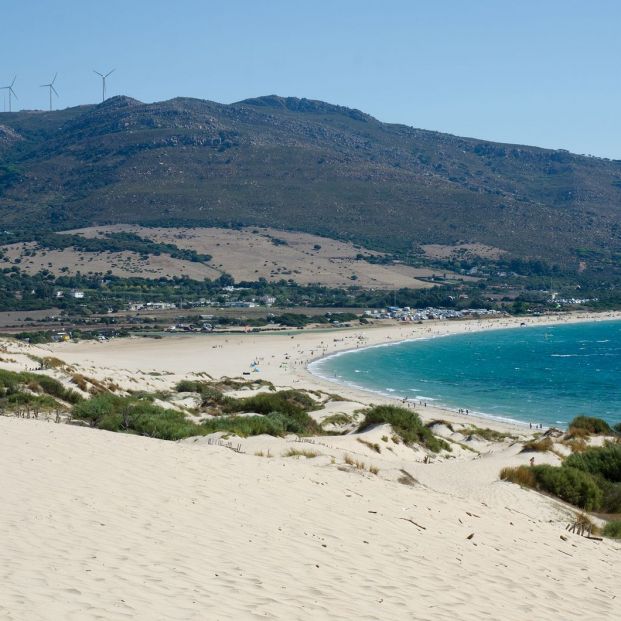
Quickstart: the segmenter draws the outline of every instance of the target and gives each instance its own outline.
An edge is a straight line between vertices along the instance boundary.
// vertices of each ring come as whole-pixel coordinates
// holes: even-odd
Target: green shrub
[[[603,485],[604,499],[602,509],[605,513],[616,514],[621,513],[621,483],[609,483]]]
[[[536,477],[538,489],[548,492],[574,505],[589,511],[601,509],[603,503],[603,492],[593,476],[581,470],[567,466],[557,467],[546,465],[539,465],[532,468]]]
[[[205,433],[210,433],[221,431],[232,433],[241,437],[246,437],[267,434],[265,435],[282,436],[288,431],[287,426],[288,422],[283,414],[276,413],[265,416],[226,416],[218,417],[206,420],[201,425]]]
[[[10,394],[6,399],[7,405],[19,407],[20,406],[26,406],[32,409],[43,410],[49,410],[62,409],[60,404],[55,399],[48,395],[39,395],[26,392],[17,391]]]
[[[16,390],[20,384],[26,382],[20,382],[20,378],[21,374],[1,369],[0,368],[0,387],[2,390],[2,394],[7,394],[14,390]]]
[[[318,434],[322,432],[321,428],[313,418],[308,415],[307,410],[317,408],[316,403],[307,394],[294,390],[286,390],[273,393],[260,393],[251,397],[239,399],[227,399],[223,404],[223,409],[228,412],[254,412],[274,417],[277,413],[284,426],[284,432],[293,433],[303,435]]]
[[[611,521],[606,524],[602,532],[604,536],[611,538],[621,539],[621,520],[617,520],[615,521]]]
[[[55,379],[43,374],[38,374],[26,372],[14,372],[0,369],[0,397],[5,397],[11,394],[24,392],[28,389],[34,392],[42,392],[52,397],[74,404],[79,402],[82,398],[78,393],[72,390],[65,388],[62,383]]]
[[[176,392],[201,392],[201,388],[204,384],[201,382],[193,380],[180,380],[175,387]]]
[[[452,451],[450,445],[444,440],[433,435],[431,431],[423,424],[419,416],[411,410],[395,406],[386,405],[374,407],[365,411],[365,417],[357,431],[363,431],[374,425],[387,423],[391,425],[394,431],[406,445],[421,444],[435,453],[443,450]]]
[[[549,493],[562,499],[571,504],[590,511],[601,509],[603,505],[604,493],[593,476],[583,471],[570,467],[556,467],[548,465],[531,466],[520,466],[516,468],[504,468],[500,474],[500,478],[520,485]]]
[[[44,392],[49,395],[73,404],[77,403],[82,400],[81,395],[73,390],[65,388],[62,383],[55,379],[45,375],[34,375],[35,380]]]
[[[266,414],[277,411],[286,413],[290,412],[309,411],[317,408],[315,401],[305,393],[295,390],[285,390],[272,393],[260,393],[250,397],[233,400],[230,405],[231,411],[258,412],[256,413]]]
[[[621,421],[620,423],[615,424],[613,428],[616,433],[621,434]]]
[[[220,404],[224,403],[229,400],[221,391],[214,387],[207,385],[203,385],[200,391],[202,399],[201,404],[203,407],[216,404]]]
[[[106,393],[102,393],[79,403],[73,408],[72,414],[74,418],[87,421],[91,426],[110,431],[133,433],[166,440],[177,440],[196,435],[203,435],[207,433],[202,427],[188,420],[183,413],[154,405],[150,400],[146,400],[135,397],[122,397]]]
[[[608,444],[601,447],[595,447],[589,448],[583,452],[571,455],[565,461],[565,465],[579,469],[594,475],[598,475],[611,482],[616,483],[621,483],[621,445],[617,444]]]
[[[569,425],[570,434],[572,429],[581,429],[591,434],[612,434],[612,429],[606,421],[598,418],[585,416],[578,416],[571,421]]]

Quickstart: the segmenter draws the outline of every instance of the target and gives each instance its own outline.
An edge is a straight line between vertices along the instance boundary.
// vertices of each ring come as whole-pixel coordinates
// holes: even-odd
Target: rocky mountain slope
[[[567,152],[489,142],[383,123],[359,111],[312,100],[267,96],[228,105],[182,98],[147,105],[127,97],[114,97],[99,105],[83,106],[52,112],[0,113],[0,216],[3,228],[26,237],[37,230],[120,223],[155,225],[262,225],[307,232],[362,243],[382,250],[418,253],[422,244],[478,243],[507,251],[510,255],[558,264],[570,271],[585,267],[616,266],[621,252],[621,162],[575,155]]]

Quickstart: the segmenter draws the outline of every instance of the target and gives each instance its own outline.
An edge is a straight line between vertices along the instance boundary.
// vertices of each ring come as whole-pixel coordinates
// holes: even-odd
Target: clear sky
[[[10,83],[15,73],[19,109],[47,108],[47,91],[40,87],[57,73],[58,108],[99,101],[102,85],[92,69],[104,72],[116,68],[108,83],[108,95],[125,94],[149,102],[185,95],[227,103],[265,94],[313,98],[358,108],[384,121],[493,140],[568,149],[575,152],[621,159],[621,0],[258,0],[0,0],[1,39],[0,86]]]

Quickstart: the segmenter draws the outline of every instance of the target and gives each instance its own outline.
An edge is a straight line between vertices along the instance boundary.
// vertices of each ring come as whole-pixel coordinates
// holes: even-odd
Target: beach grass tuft
[[[471,436],[475,435],[489,442],[502,442],[508,439],[516,439],[515,435],[509,433],[503,432],[488,428],[482,428],[471,424],[469,427],[458,431],[463,435]]]
[[[350,424],[353,422],[353,418],[349,415],[342,413],[337,413],[332,415],[328,416],[321,421],[321,426],[324,427],[328,425],[342,426],[343,425]]]
[[[521,451],[522,452],[544,452],[551,451],[554,447],[554,443],[552,439],[548,437],[543,438],[535,439],[525,442]]]
[[[381,453],[381,448],[379,444],[377,443],[372,443],[368,441],[361,438],[357,438],[357,441],[362,444],[379,454]]]
[[[283,455],[283,457],[304,457],[310,459],[315,458],[321,454],[319,452],[307,449],[303,449],[289,448]]]

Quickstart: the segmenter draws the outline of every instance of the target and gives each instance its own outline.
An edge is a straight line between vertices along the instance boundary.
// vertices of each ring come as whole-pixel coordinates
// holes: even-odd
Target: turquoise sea
[[[312,363],[310,371],[325,378],[397,398],[405,398],[454,409],[463,408],[475,413],[525,422],[541,423],[545,426],[566,426],[574,416],[582,414],[600,417],[612,424],[621,421],[621,320],[543,327],[525,327],[464,334],[372,347],[334,355]]]

